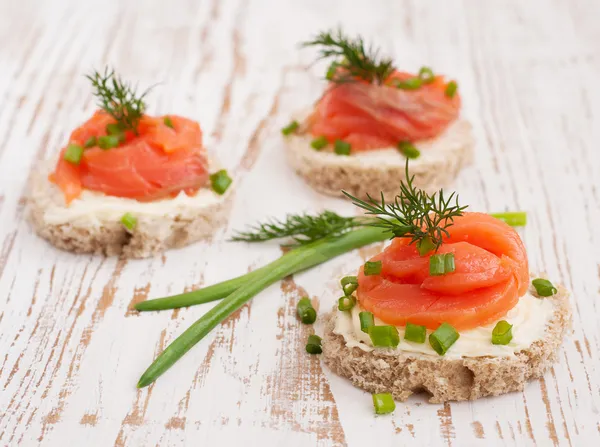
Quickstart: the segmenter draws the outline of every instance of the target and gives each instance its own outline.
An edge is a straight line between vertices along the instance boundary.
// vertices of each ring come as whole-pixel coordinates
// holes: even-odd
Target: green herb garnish
[[[345,142],[341,140],[336,140],[334,144],[334,152],[338,155],[350,155],[351,151],[351,147],[350,143]]]
[[[552,296],[558,292],[557,288],[547,279],[537,278],[532,281],[532,284],[536,290],[537,294],[543,297]]]
[[[85,76],[90,80],[94,89],[93,95],[97,98],[99,107],[113,117],[123,131],[131,131],[137,134],[137,128],[140,120],[144,114],[146,107],[144,100],[150,89],[140,94],[137,93],[136,88],[126,83],[111,70],[106,68],[103,74],[95,71],[90,75]]]
[[[421,325],[412,324],[407,322],[405,328],[404,339],[410,341],[418,343],[424,343],[426,340],[426,327]]]
[[[444,322],[429,336],[429,341],[432,348],[441,356],[445,355],[449,348],[458,340],[460,336],[454,327],[449,324]]]
[[[398,330],[395,326],[387,325],[382,326],[373,326],[369,327],[369,332],[368,332],[372,342],[375,347],[397,347],[400,341]]]
[[[284,136],[287,136],[293,133],[298,129],[299,125],[298,121],[293,120],[290,124],[280,130]]]
[[[235,233],[231,240],[234,241],[257,242],[283,238],[291,238],[295,241],[296,245],[305,245],[327,237],[334,237],[346,232],[354,228],[362,225],[359,219],[351,217],[343,217],[332,211],[325,211],[317,215],[313,216],[307,214],[293,215],[288,215],[284,220],[272,219],[268,221],[249,228],[248,230]]]
[[[454,81],[450,81],[447,85],[445,91],[445,95],[450,98],[453,98],[456,93],[458,86],[456,82]]]
[[[128,212],[123,215],[121,219],[121,223],[124,225],[127,230],[132,231],[134,230],[137,224],[137,218],[130,213]]]
[[[171,118],[169,116],[165,116],[163,119],[163,123],[168,127],[172,129],[174,129],[174,125]]]
[[[90,148],[96,146],[97,142],[97,140],[96,136],[91,136],[85,141],[84,146],[86,148]]]
[[[348,311],[352,309],[355,305],[356,303],[356,299],[352,296],[345,296],[338,299],[338,310],[343,311]]]
[[[217,171],[216,173],[210,175],[210,180],[213,191],[220,195],[224,194],[232,183],[232,180],[225,169]]]
[[[442,254],[432,255],[429,260],[429,264],[430,276],[438,276],[447,274],[455,271],[455,262],[453,253]]]
[[[364,267],[364,274],[367,276],[378,275],[381,273],[382,269],[382,261],[380,260],[378,261],[369,261],[365,262]]]
[[[506,320],[500,320],[495,326],[492,332],[492,344],[497,345],[505,345],[509,344],[513,337],[512,334],[512,329],[513,325],[509,324]]]
[[[310,144],[312,148],[316,150],[320,150],[324,148],[328,145],[328,141],[326,137],[324,136],[320,136],[312,140]]]
[[[435,76],[431,68],[427,67],[421,67],[418,77],[422,80],[423,83],[430,83],[434,81],[435,77]]]
[[[306,347],[306,351],[310,354],[318,354],[322,353],[321,341],[320,337],[314,334],[308,336]]]
[[[302,323],[307,324],[312,324],[316,321],[317,315],[316,311],[312,305],[311,301],[308,297],[304,297],[299,300],[297,307],[297,312],[298,316],[302,322]]]
[[[420,156],[420,152],[411,142],[406,141],[398,143],[398,148],[400,152],[410,159],[415,159],[419,157]]]
[[[342,277],[341,284],[345,296],[351,296],[358,287],[358,281],[356,276],[347,276],[343,278]]]
[[[367,194],[367,201],[357,198],[346,192],[342,191],[357,206],[365,210],[367,215],[375,216],[376,221],[368,224],[372,226],[378,226],[391,232],[396,237],[407,237],[411,239],[410,243],[416,243],[418,247],[428,248],[419,251],[425,254],[432,250],[436,251],[441,246],[444,236],[449,236],[447,228],[451,226],[454,218],[462,215],[467,206],[459,206],[458,197],[454,192],[446,199],[442,189],[431,195],[413,185],[414,176],[409,175],[407,158],[405,171],[407,182],[401,182],[400,193],[393,202],[386,202],[382,192],[380,203]]]
[[[361,311],[359,314],[359,318],[362,332],[369,333],[369,328],[375,325],[374,321],[374,317],[373,313],[366,311]]]
[[[83,155],[84,149],[80,146],[76,144],[69,144],[66,149],[64,155],[64,159],[72,164],[79,165]]]
[[[504,221],[506,223],[511,226],[525,226],[527,222],[527,212],[501,212],[499,213],[490,213],[490,215]]]
[[[392,413],[396,409],[395,403],[393,397],[390,393],[381,393],[377,394],[373,394],[372,397],[375,413],[379,415]]]
[[[97,142],[98,145],[101,149],[106,150],[118,147],[120,140],[119,136],[115,135],[104,135],[106,136],[102,136],[98,137]]]
[[[351,39],[338,29],[337,31],[322,32],[313,39],[303,43],[303,46],[315,46],[320,47],[320,54],[319,59],[334,59],[328,70],[326,78],[332,82],[338,83],[349,82],[361,79],[374,84],[383,84],[386,80],[395,70],[392,59],[380,57],[378,50],[366,45],[361,37]]]

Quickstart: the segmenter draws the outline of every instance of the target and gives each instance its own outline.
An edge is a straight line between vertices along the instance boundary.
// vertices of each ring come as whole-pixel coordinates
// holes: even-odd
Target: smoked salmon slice
[[[454,219],[454,224],[446,229],[449,233],[437,254],[453,253],[456,267],[454,272],[439,276],[429,276],[429,259],[431,255],[420,256],[414,244],[410,244],[407,238],[395,238],[390,246],[370,260],[383,262],[380,275],[365,275],[363,266],[359,269],[357,296],[360,305],[388,324],[403,326],[408,322],[423,325],[434,331],[442,322],[447,322],[459,330],[471,329],[497,320],[515,306],[528,287],[528,262],[524,245],[515,230],[505,223],[489,215],[480,213],[466,213]]]
[[[447,83],[442,76],[436,76],[428,83],[423,83],[418,89],[400,89],[395,84],[418,76],[409,73],[396,71],[381,85],[358,81],[338,84],[332,83],[317,104],[315,110],[307,120],[311,134],[316,137],[325,136],[331,143],[339,139],[351,144],[353,151],[362,151],[392,147],[396,147],[397,143],[408,141],[412,142],[437,137],[459,116],[461,100],[457,92],[450,96],[446,94]]]
[[[119,146],[106,150],[96,146],[85,150],[78,166],[64,159],[65,148],[50,179],[59,186],[63,193],[67,204],[79,196],[84,189],[100,192],[112,196],[135,199],[141,201],[150,201],[174,195],[182,191],[191,192],[206,185],[209,177],[207,154],[202,145],[202,132],[197,122],[170,114],[167,121],[162,117],[142,116],[136,134],[129,131],[124,134],[124,140]],[[83,146],[91,138],[97,138],[107,135],[107,125],[117,122],[104,111],[98,111],[90,119],[71,134],[69,143]]]

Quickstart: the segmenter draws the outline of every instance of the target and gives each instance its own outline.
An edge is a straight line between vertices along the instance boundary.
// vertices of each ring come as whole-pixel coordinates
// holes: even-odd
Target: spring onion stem
[[[527,216],[526,212],[519,211],[521,212],[508,212],[490,213],[490,215],[501,220],[502,220],[511,226],[525,226],[527,222]]]
[[[138,303],[134,307],[139,311],[149,311],[173,309],[201,304],[221,299],[226,297],[247,283],[261,277],[278,263],[280,259],[287,259],[295,257],[298,252],[315,247],[321,247],[322,253],[327,253],[327,258],[316,254],[303,265],[291,273],[296,273],[319,264],[346,252],[365,245],[390,239],[390,234],[379,228],[367,227],[349,232],[336,238],[323,239],[290,251],[277,260],[270,263],[265,266],[244,275],[197,290],[172,296],[154,299]]]
[[[152,383],[220,323],[237,310],[258,293],[270,285],[294,273],[324,262],[341,254],[368,244],[389,238],[390,234],[383,231],[379,228],[368,227],[348,232],[338,237],[324,239],[293,250],[284,255],[269,265],[251,273],[251,280],[238,278],[229,281],[227,285],[219,284],[210,287],[216,288],[215,296],[232,286],[230,282],[238,280],[236,289],[199,319],[168,346],[155,360],[142,375],[138,383],[138,389],[147,386]]]

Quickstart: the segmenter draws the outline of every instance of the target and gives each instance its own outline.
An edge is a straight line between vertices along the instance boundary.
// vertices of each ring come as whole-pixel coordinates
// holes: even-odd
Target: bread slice
[[[108,256],[119,255],[128,258],[144,258],[152,256],[171,248],[182,247],[211,236],[216,230],[225,225],[233,196],[233,185],[229,188],[225,194],[221,196],[208,189],[201,189],[194,198],[181,193],[175,198],[145,203],[134,200],[107,196],[87,190],[67,208],[59,188],[47,179],[53,164],[39,166],[32,178],[28,200],[29,218],[36,232],[56,247],[76,253],[88,253],[103,254]],[[132,231],[127,230],[119,220],[128,211],[137,218],[137,224]]]
[[[337,309],[327,317],[322,345],[324,362],[336,373],[351,380],[354,385],[372,393],[390,392],[396,400],[404,401],[414,393],[425,392],[430,395],[429,403],[471,400],[486,396],[494,396],[523,389],[527,381],[540,378],[550,365],[555,361],[564,336],[571,323],[571,310],[567,291],[563,288],[559,288],[559,292],[551,298],[543,298],[553,301],[554,311],[546,327],[544,336],[513,356],[493,357],[473,357],[449,358],[395,351],[387,348],[376,348],[368,352],[356,347],[347,347],[343,336],[333,333]]]
[[[348,156],[338,155],[330,150],[317,151],[310,146],[313,137],[305,133],[286,136],[288,161],[295,171],[299,175],[312,187],[319,192],[334,196],[343,196],[340,190],[344,190],[359,198],[366,198],[367,193],[379,197],[381,191],[387,197],[395,197],[399,192],[400,181],[405,179],[405,166],[406,158],[395,148],[383,149],[352,154]],[[455,178],[461,169],[473,162],[474,142],[471,126],[467,120],[460,119],[455,122],[441,135],[434,139],[418,142],[415,146],[422,152],[419,157],[410,161],[410,173],[415,176],[414,185],[431,193],[449,185]]]

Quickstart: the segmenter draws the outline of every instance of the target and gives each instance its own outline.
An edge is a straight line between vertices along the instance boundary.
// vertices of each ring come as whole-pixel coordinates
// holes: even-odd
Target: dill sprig
[[[325,211],[316,215],[300,214],[288,214],[283,220],[275,219],[271,219],[265,222],[252,226],[246,231],[238,232],[232,237],[232,241],[258,242],[276,239],[286,238],[290,238],[294,240],[295,244],[289,244],[286,246],[297,245],[304,245],[329,236],[336,236],[346,232],[355,227],[364,226],[360,219],[352,217],[344,217],[332,211]]]
[[[86,78],[90,80],[94,89],[93,95],[98,99],[98,106],[112,116],[117,122],[123,130],[129,130],[137,134],[137,128],[140,120],[144,114],[146,107],[144,99],[150,90],[150,88],[138,95],[137,88],[125,82],[115,74],[114,70],[110,70],[106,67],[103,74],[95,71],[90,75],[86,75]]]
[[[406,183],[402,180],[399,193],[392,202],[386,202],[382,192],[380,201],[376,200],[367,194],[367,201],[357,198],[346,192],[342,191],[357,206],[366,211],[366,215],[373,215],[376,219],[368,224],[371,226],[380,227],[392,232],[393,237],[404,237],[411,238],[410,243],[416,243],[420,253],[425,254],[432,250],[436,251],[441,246],[444,236],[449,236],[447,228],[453,225],[453,218],[461,215],[467,207],[458,205],[458,196],[454,192],[446,198],[442,189],[431,195],[413,185],[414,177],[409,175],[407,158],[405,171],[406,175]]]
[[[351,39],[339,29],[335,31],[320,32],[312,41],[303,42],[302,46],[321,46],[319,59],[335,58],[330,66],[327,75],[328,80],[338,83],[353,81],[357,79],[362,79],[370,83],[381,84],[395,71],[392,59],[380,57],[379,51],[371,46],[366,46],[361,36]]]

